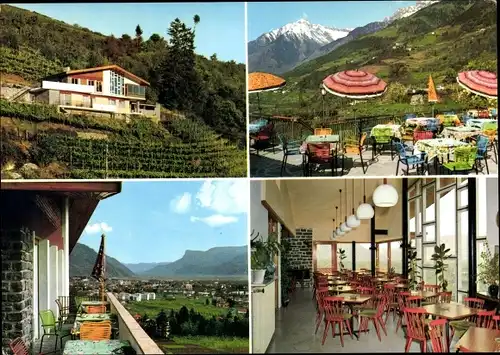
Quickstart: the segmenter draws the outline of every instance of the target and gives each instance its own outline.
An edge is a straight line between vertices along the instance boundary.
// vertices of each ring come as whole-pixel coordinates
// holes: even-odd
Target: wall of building
[[[262,205],[262,187],[263,181],[250,181],[250,211],[251,221],[250,226],[255,236],[258,232],[262,236],[263,240],[267,240],[268,234],[268,212],[266,208]]]
[[[32,341],[33,335],[32,325],[33,321],[32,297],[33,291],[33,233],[25,228],[20,230],[2,230],[2,237],[0,242],[2,253],[2,348],[9,354],[11,353],[8,344],[17,337],[21,337],[24,342],[29,347]]]
[[[498,178],[486,178],[487,202],[487,218],[486,223],[487,237],[488,243],[490,246],[490,250],[494,253],[495,247],[499,245],[499,227],[497,224],[497,216],[499,211],[498,188]]]
[[[264,187],[263,193],[265,202],[274,213],[286,227],[290,231],[295,231],[296,227],[294,220],[290,198],[286,181],[274,180],[266,180],[262,182]]]
[[[311,286],[313,265],[312,264],[312,257],[313,247],[312,243],[313,239],[313,229],[307,228],[296,229],[296,235],[288,238],[288,242],[290,243],[290,247],[287,256],[290,261],[290,267],[293,269],[309,269],[311,278],[307,280],[304,280],[304,286],[309,287]]]
[[[105,94],[109,94],[110,92],[110,86],[111,72],[110,70],[106,70],[102,72],[102,93]]]

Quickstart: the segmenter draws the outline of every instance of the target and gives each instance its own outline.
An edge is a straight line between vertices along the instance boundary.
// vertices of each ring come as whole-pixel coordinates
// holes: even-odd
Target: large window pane
[[[424,226],[423,235],[423,240],[425,243],[430,242],[434,242],[436,241],[435,234],[435,228],[436,230],[435,224],[432,224]]]
[[[379,245],[378,243],[378,248],[379,262],[378,267],[380,271],[387,271],[388,269],[388,244],[386,243],[380,243]]]
[[[317,269],[318,271],[331,272],[332,266],[332,248],[330,244],[317,244],[316,247],[316,263]]]
[[[338,243],[337,248],[337,254],[341,249],[345,250],[345,252],[346,258],[343,260],[344,268],[348,270],[352,270],[352,244],[350,243]],[[340,259],[341,258],[337,257],[337,261],[338,265],[337,264],[338,270],[342,269],[340,267]]]
[[[457,202],[458,208],[468,207],[468,190],[467,188],[463,188],[458,190],[458,204]]]
[[[435,219],[435,186],[436,185],[432,184],[425,187],[424,186],[423,197],[422,195],[423,201],[423,205],[424,223],[434,221]]]
[[[462,291],[468,291],[468,283],[469,273],[468,264],[469,260],[468,233],[468,211],[466,210],[458,213],[458,229],[457,233],[458,237],[458,263],[459,267],[458,282],[458,289]]]
[[[421,259],[422,257],[422,239],[423,238],[420,237],[416,238],[416,243],[415,245],[417,253],[417,259]]]
[[[430,245],[424,245],[423,248],[423,266],[432,267],[433,267],[435,263],[436,262],[432,261],[432,256],[434,253],[434,244]]]
[[[394,267],[396,273],[402,273],[402,251],[399,240],[395,242],[391,242],[390,244],[391,260],[391,267]]]
[[[449,291],[453,292],[452,300],[457,300],[457,268],[456,263],[457,265],[457,260],[455,259],[450,259],[445,262],[445,263],[448,267],[446,271],[444,276],[448,283],[447,291]]]
[[[439,245],[443,243],[450,249],[450,254],[456,257],[456,198],[455,189],[452,189],[439,193],[439,203],[438,201],[439,209],[439,219],[438,223],[439,227],[439,239],[438,243]]]
[[[485,177],[476,179],[477,193],[477,199],[476,197],[477,205],[477,238],[485,238],[487,235],[486,227],[487,225],[487,200],[486,181]],[[464,191],[467,192],[467,190]]]
[[[359,270],[363,268],[371,270],[371,250],[369,249],[371,244],[369,243],[356,243],[356,269]]]
[[[436,280],[435,270],[431,268],[423,268],[422,273],[422,278],[425,284],[428,284],[433,285],[437,284],[437,278]]]

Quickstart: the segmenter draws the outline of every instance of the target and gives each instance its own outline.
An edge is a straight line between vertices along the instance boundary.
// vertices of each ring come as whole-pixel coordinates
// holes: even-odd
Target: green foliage
[[[273,256],[283,251],[283,247],[281,245],[277,240],[277,236],[276,233],[270,233],[266,241],[254,239],[251,242],[251,246],[252,250],[251,255],[251,266],[253,270],[260,270],[265,269],[272,264],[273,260]]]
[[[408,269],[409,281],[408,285],[410,290],[416,290],[419,282],[421,279],[420,271],[421,267],[418,265],[417,254],[416,248],[411,246],[411,244],[407,244],[408,265]]]
[[[385,95],[384,96],[384,100],[395,103],[408,103],[409,99],[409,97],[407,94],[407,88],[402,84],[397,82],[390,84]]]
[[[344,249],[340,248],[339,248],[337,252],[338,258],[339,256],[339,264],[340,270],[342,273],[345,269],[345,266],[343,262],[347,257]]]
[[[282,251],[280,255],[281,280],[281,299],[284,300],[288,299],[288,297],[291,285],[291,278],[289,272],[291,269],[290,256],[289,258],[290,248],[290,242],[286,239],[282,238],[281,241]]]
[[[444,243],[439,246],[437,244],[434,248],[434,253],[431,258],[435,263],[434,267],[436,276],[438,283],[444,292],[447,292],[448,282],[445,277],[445,273],[448,268],[446,262],[451,256],[449,253],[450,249],[448,249]]]
[[[499,253],[492,254],[490,249],[488,243],[485,244],[485,250],[481,252],[480,257],[481,259],[479,265],[478,276],[478,280],[486,285],[498,285],[500,276],[499,263]]]

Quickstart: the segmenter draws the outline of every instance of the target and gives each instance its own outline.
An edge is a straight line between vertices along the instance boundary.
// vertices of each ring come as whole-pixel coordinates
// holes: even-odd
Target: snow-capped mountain
[[[295,22],[287,24],[279,28],[263,34],[256,39],[248,43],[249,71],[264,71],[278,74],[290,70],[318,49],[331,42],[347,36],[352,29],[340,29],[311,23],[303,18]]]
[[[388,17],[385,18],[384,21],[389,23],[402,18],[408,17],[412,15],[418,11],[431,5],[440,1],[441,0],[422,0],[420,1],[416,1],[416,4],[396,10],[394,14],[392,16]]]
[[[257,39],[262,41],[269,42],[275,41],[278,37],[283,36],[293,39],[308,41],[309,40],[315,41],[321,45],[324,45],[338,39],[346,36],[353,29],[339,29],[310,23],[307,19],[301,19],[295,22],[290,23],[264,34]]]

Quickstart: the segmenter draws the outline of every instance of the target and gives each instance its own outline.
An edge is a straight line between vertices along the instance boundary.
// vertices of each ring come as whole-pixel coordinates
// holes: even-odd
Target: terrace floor
[[[56,340],[56,336],[45,336],[43,343],[43,347],[41,353],[46,354],[62,354],[63,352],[66,341],[71,340],[71,336],[63,337],[63,349],[60,348],[60,341],[61,340],[57,339],[58,344],[57,345],[57,351],[54,352],[54,349]],[[33,349],[32,349],[34,354],[39,354],[41,339],[36,339],[32,344]],[[63,327],[70,329],[72,325],[64,325]]]
[[[372,161],[372,152],[370,147],[363,154],[363,159],[366,170],[364,175],[359,155],[348,154],[344,164],[344,172],[343,176],[361,176],[365,175],[370,176],[395,176],[398,159],[396,155],[392,161],[389,150],[388,150],[379,155]],[[258,155],[252,150],[250,157],[250,169],[251,177],[280,177],[281,166],[283,157],[282,147],[276,146],[274,150],[271,148],[259,151]],[[288,158],[283,177],[302,177],[302,155],[293,155]],[[497,174],[498,167],[492,151],[488,160],[489,174]],[[313,177],[324,177],[331,176],[331,171],[328,169],[313,172]],[[429,165],[430,175],[433,175],[433,164]],[[415,169],[411,170],[409,175],[417,175]],[[402,166],[400,163],[399,175],[403,175]],[[485,168],[478,174],[486,174],[486,168]],[[340,175],[340,165],[337,170]],[[475,172],[470,173],[475,175]]]
[[[404,332],[400,329],[395,334],[396,324],[390,315],[386,325],[387,336],[381,331],[381,341],[379,341],[371,323],[369,333],[362,333],[359,339],[351,339],[349,335],[344,335],[344,347],[341,346],[339,335],[333,338],[330,330],[324,345],[321,344],[324,326],[322,324],[315,335],[315,326],[316,311],[312,295],[312,288],[305,289],[297,289],[287,308],[283,308],[276,313],[276,328],[274,337],[267,351],[269,353],[293,353],[297,352],[328,353],[344,352],[349,353],[404,352],[405,341]],[[418,343],[414,342],[409,352],[420,352],[420,347]],[[453,339],[449,348],[453,350],[457,339]],[[354,330],[358,330],[358,323],[354,319]]]

